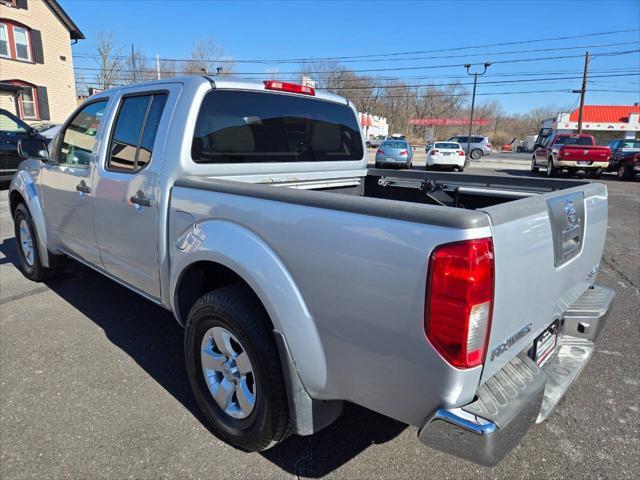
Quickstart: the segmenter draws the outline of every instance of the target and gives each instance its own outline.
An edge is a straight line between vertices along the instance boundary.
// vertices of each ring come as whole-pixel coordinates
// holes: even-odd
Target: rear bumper
[[[461,408],[436,410],[419,433],[419,438],[424,444],[482,465],[494,466],[515,447],[533,424],[545,420],[589,361],[594,349],[594,342],[607,318],[615,293],[608,288],[596,286],[586,291],[565,313],[562,320],[561,336],[553,356],[540,368],[527,356],[527,348],[477,390],[476,401]]]
[[[465,156],[459,156],[459,158],[453,158],[455,157],[447,158],[439,158],[427,157],[427,165],[432,166],[438,165],[439,166],[458,166],[462,167],[465,163]]]
[[[567,168],[590,169],[594,169],[599,168],[606,169],[609,165],[609,161],[594,161],[590,164],[584,165],[579,164],[578,161],[566,160],[557,160],[553,162],[556,167]]]

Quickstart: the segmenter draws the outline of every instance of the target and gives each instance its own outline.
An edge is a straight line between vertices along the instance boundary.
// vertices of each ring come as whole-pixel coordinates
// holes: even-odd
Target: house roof
[[[70,37],[74,40],[85,39],[84,35],[73,21],[59,4],[56,0],[44,0],[45,2],[52,10],[58,17],[63,24],[67,27],[70,32]]]
[[[640,106],[596,105],[584,106],[583,122],[621,123],[627,123],[629,120],[629,115],[632,113],[640,113]],[[578,122],[579,112],[579,108],[571,112],[569,121],[574,122]]]

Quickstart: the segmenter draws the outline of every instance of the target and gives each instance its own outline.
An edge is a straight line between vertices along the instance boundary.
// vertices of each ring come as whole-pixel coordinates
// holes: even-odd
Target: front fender
[[[20,164],[20,170],[13,175],[9,188],[9,198],[11,199],[15,192],[19,193],[28,208],[34,223],[40,261],[45,267],[49,267],[50,263],[47,246],[47,233],[42,200],[38,192],[37,185],[37,176],[40,170],[40,160],[26,160]]]
[[[210,220],[196,224],[181,245],[182,251],[172,244],[171,276],[171,308],[177,313],[176,290],[183,272],[195,262],[208,261],[221,264],[238,274],[255,292],[266,309],[276,330],[284,334],[300,378],[307,391],[312,395],[323,390],[326,382],[327,372],[324,350],[313,318],[307,307],[295,282],[282,261],[264,240],[251,231],[241,226],[227,221],[217,220]]]

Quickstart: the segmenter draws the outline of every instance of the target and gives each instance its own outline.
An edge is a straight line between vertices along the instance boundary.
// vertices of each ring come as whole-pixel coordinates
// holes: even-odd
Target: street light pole
[[[467,75],[473,75],[474,79],[472,97],[470,118],[467,143],[467,163],[471,153],[470,149],[472,130],[472,126],[474,115],[475,98],[476,94],[477,81],[477,77],[485,74],[489,66],[491,66],[491,63],[484,63],[482,72],[470,73],[471,64],[464,65],[466,69]]]

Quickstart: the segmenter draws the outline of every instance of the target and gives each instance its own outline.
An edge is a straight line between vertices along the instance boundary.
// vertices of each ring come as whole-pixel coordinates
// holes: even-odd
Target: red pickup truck
[[[542,144],[536,145],[531,162],[531,171],[536,172],[545,167],[547,176],[552,177],[565,170],[574,175],[578,170],[583,170],[593,178],[599,177],[603,171],[608,168],[611,152],[609,146],[597,146],[594,137],[590,135],[554,134],[547,138]]]

